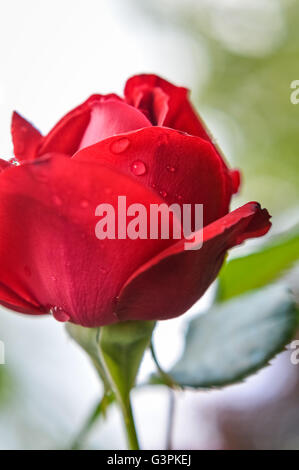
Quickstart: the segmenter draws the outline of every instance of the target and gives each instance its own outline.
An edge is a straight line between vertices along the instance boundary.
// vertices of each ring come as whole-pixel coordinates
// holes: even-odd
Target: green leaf
[[[273,285],[268,287],[215,306],[205,314],[191,320],[187,332],[184,351],[182,356],[169,373],[176,383],[182,386],[197,388],[207,388],[223,386],[240,381],[266,365],[271,358],[281,351],[291,338],[297,325],[297,317],[295,305],[292,295],[286,287],[281,285]]]
[[[299,259],[299,234],[297,233],[289,238],[284,237],[264,247],[259,251],[250,255],[234,259],[228,262],[222,269],[218,281],[217,301],[224,301],[253,289],[260,288],[277,279]]]

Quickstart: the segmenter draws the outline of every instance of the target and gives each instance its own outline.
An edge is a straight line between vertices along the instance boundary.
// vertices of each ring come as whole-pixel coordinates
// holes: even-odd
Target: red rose
[[[188,100],[187,89],[177,87],[154,75],[141,75],[132,78],[126,83],[124,99],[114,95],[95,95],[69,113],[44,137],[30,124],[17,113],[13,114],[12,133],[15,156],[21,164],[17,166],[0,160],[0,303],[16,311],[31,314],[46,314],[51,311],[58,320],[72,322],[86,326],[98,326],[129,319],[157,320],[180,316],[200,298],[217,275],[226,255],[227,250],[249,238],[264,235],[270,228],[269,213],[253,201],[228,214],[231,197],[238,189],[239,173],[229,169]],[[95,209],[103,200],[115,205],[118,195],[125,195],[129,204],[138,201],[146,207],[154,203],[203,204],[204,215],[203,246],[198,251],[184,250],[184,240],[140,239],[98,240],[95,235]]]

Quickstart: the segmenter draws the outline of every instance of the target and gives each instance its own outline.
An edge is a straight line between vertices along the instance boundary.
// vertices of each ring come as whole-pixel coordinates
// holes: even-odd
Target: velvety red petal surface
[[[10,165],[11,164],[7,161],[2,159],[0,159],[0,173],[5,169],[9,167]]]
[[[108,100],[96,103],[92,106],[90,120],[82,139],[79,148],[81,149],[96,143],[103,139],[118,134],[142,128],[151,126],[150,121],[146,118],[144,114],[135,108],[123,102],[114,100]]]
[[[120,320],[134,320],[139,318],[141,311],[143,320],[159,320],[173,318],[183,313],[195,303],[203,294],[216,277],[225,258],[227,250],[249,238],[261,236],[267,232],[271,225],[269,221],[270,216],[266,210],[260,208],[259,204],[251,202],[226,215],[203,229],[203,245],[198,251],[185,250],[183,239],[173,245],[138,269],[126,283],[119,296],[116,312]]]
[[[109,203],[116,207],[118,194],[126,195],[128,206],[133,203],[142,203],[149,210],[149,203],[161,204],[162,200],[159,196],[133,179],[116,171],[91,162],[81,162],[57,155],[47,157],[17,166],[12,166],[1,173],[0,178],[0,303],[15,310],[27,313],[46,313],[53,307],[57,317],[87,326],[98,326],[116,321],[114,310],[116,299],[121,287],[136,269],[171,244],[172,240],[118,240],[98,240],[95,235],[95,226],[99,219],[95,215],[95,210],[99,203]]]
[[[19,161],[28,160],[36,158],[38,151],[38,149],[42,141],[42,136],[38,130],[30,123],[24,118],[15,111],[12,116],[11,131],[14,149],[14,154]]]
[[[151,74],[141,74],[130,78],[125,85],[125,97],[128,103],[140,109],[151,121],[155,125],[164,126],[186,132],[191,135],[198,136],[206,140],[211,143],[222,158],[220,151],[214,144],[212,139],[206,127],[194,109],[189,100],[189,90],[183,87],[179,87],[158,76]],[[238,191],[240,180],[238,174],[238,170],[234,170],[231,183],[234,194]]]
[[[73,159],[83,161],[94,161],[116,168],[125,174],[129,175],[144,185],[154,190],[169,204],[176,203],[181,204],[203,204],[204,218],[204,225],[208,224],[227,213],[232,193],[232,186],[229,171],[211,145],[204,140],[197,137],[182,134],[172,129],[156,127],[150,127],[133,132],[110,138],[82,150],[75,154]]]
[[[191,105],[188,96],[189,91],[185,88],[176,86],[161,77],[151,74],[142,74],[129,78],[125,86],[125,96],[128,103],[141,109],[154,119],[153,125],[161,125],[186,132],[189,134],[198,136],[206,140],[211,141],[206,129]],[[160,105],[153,106],[154,100],[157,90],[160,90]],[[150,93],[154,95],[150,101],[149,95]],[[161,99],[161,92],[163,92],[164,100]],[[160,115],[164,115],[163,121]],[[165,107],[167,107],[167,111],[165,114]]]
[[[63,117],[44,138],[41,146],[39,150],[39,155],[43,155],[50,152],[60,152],[71,156],[77,151],[81,142],[87,127],[90,121],[92,108],[93,106],[106,100],[121,100],[117,95],[111,94],[103,96],[95,94],[91,96],[83,103],[72,110]]]
[[[7,308],[11,309],[20,313],[24,313],[34,315],[39,315],[47,313],[42,311],[40,306],[38,303],[34,303],[34,300],[26,295],[26,292],[23,292],[24,297],[20,297],[15,291],[6,286],[0,282],[0,304]]]

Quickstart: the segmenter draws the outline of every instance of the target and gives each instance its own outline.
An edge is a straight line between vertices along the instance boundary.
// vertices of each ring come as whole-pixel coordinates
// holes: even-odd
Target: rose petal
[[[151,124],[144,114],[133,107],[120,101],[112,100],[109,100],[96,103],[92,106],[91,117],[79,147],[79,149],[89,146],[98,142],[101,140],[114,135],[138,129],[151,126]]]
[[[128,103],[143,109],[146,103],[143,99],[149,92],[154,93],[158,89],[164,93],[164,99],[167,104],[168,111],[163,121],[159,125],[183,131],[200,137],[211,142],[211,139],[204,125],[194,110],[189,100],[188,95],[189,91],[185,88],[176,86],[161,77],[151,74],[142,74],[129,78],[125,86],[125,96]],[[161,121],[159,114],[152,112],[148,114],[154,114],[154,118],[156,122]],[[149,99],[147,96],[147,102],[149,105]],[[158,108],[161,110],[162,106]]]
[[[227,213],[232,193],[232,189],[229,171],[211,145],[204,140],[197,137],[182,134],[172,129],[156,127],[150,127],[145,129],[109,138],[82,150],[74,155],[74,159],[84,161],[95,161],[101,164],[109,165],[134,178],[146,186],[156,191],[168,204],[177,203],[181,205],[186,204],[203,204],[204,225],[208,224]]]
[[[270,229],[269,215],[267,211],[254,202],[250,202],[204,228],[203,233],[203,246],[197,250],[184,250],[184,239],[178,242],[159,254],[136,271],[126,283],[120,292],[116,312],[120,320],[134,320],[142,317],[143,320],[159,320],[173,318],[187,311],[203,294],[216,277],[225,258],[227,250],[249,238],[262,236]]]
[[[105,96],[96,94],[91,96],[83,103],[72,110],[63,117],[44,138],[42,145],[39,151],[39,155],[43,155],[52,152],[63,153],[72,156],[78,149],[90,120],[91,112],[93,106],[106,100],[121,100],[117,95],[111,94]]]
[[[28,160],[36,158],[39,147],[42,141],[42,135],[35,127],[19,114],[14,110],[12,117],[11,127],[11,131],[14,149],[14,154],[19,161]]]
[[[223,156],[215,144],[207,128],[189,101],[189,90],[183,87],[179,87],[158,76],[151,74],[141,74],[130,78],[125,85],[125,97],[128,103],[133,105],[146,114],[154,125],[164,126],[182,131],[194,136],[198,136],[211,143],[225,163]],[[240,184],[240,177],[237,176],[238,170],[234,170],[234,174],[231,175],[232,181],[228,180],[231,187],[231,192],[236,193],[239,187],[236,183],[238,179]]]
[[[96,164],[72,160],[65,156],[54,155],[17,166],[12,166],[1,174],[0,195],[0,285],[6,288],[0,288],[0,303],[26,313],[48,312],[53,306],[66,313],[62,317],[85,326],[97,326],[116,321],[114,314],[115,299],[121,287],[132,273],[141,265],[174,242],[170,240],[111,239],[97,240],[95,233],[95,228],[99,218],[95,216],[95,209],[101,203],[109,203],[115,207],[118,195],[126,195],[128,206],[133,203],[142,203],[149,210],[149,203],[161,204],[162,200],[154,193],[134,180],[113,170]]]
[[[0,282],[0,303],[5,307],[16,311],[22,313],[37,315],[48,313],[49,312],[43,312],[39,304],[34,304],[32,299],[26,298],[26,293],[24,298],[20,297],[17,293]]]
[[[8,161],[1,159],[0,160],[0,173],[10,166],[10,163]]]

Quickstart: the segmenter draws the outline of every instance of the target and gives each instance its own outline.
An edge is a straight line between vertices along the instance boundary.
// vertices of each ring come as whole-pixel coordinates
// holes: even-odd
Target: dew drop
[[[160,190],[160,194],[163,198],[167,197],[168,193],[167,192],[162,190],[161,192]]]
[[[134,162],[133,163],[131,167],[132,172],[137,176],[141,176],[145,174],[147,170],[145,165],[143,161],[138,160]]]
[[[174,173],[176,170],[176,168],[172,166],[167,166],[167,170],[172,173]]]
[[[57,321],[62,322],[66,322],[70,320],[70,315],[64,310],[61,307],[55,306],[52,309],[51,307],[50,313]]]
[[[111,147],[110,145],[110,150],[114,153],[118,154],[123,152],[128,148],[130,144],[130,140],[129,139],[124,137],[112,142]]]

